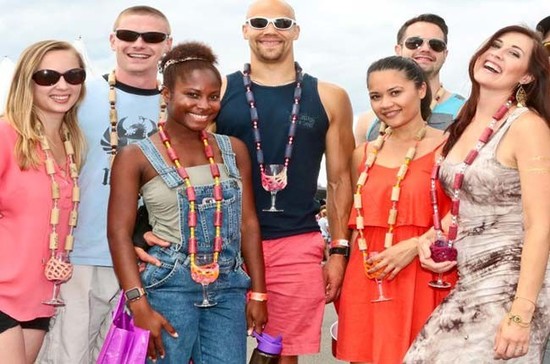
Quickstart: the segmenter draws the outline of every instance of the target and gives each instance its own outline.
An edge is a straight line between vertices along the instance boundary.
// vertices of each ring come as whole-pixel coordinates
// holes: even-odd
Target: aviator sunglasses
[[[77,85],[81,84],[85,81],[86,77],[86,73],[84,69],[79,68],[75,68],[67,71],[64,73],[60,73],[54,70],[45,69],[37,71],[31,76],[35,83],[41,86],[51,86],[57,84],[62,76],[68,84]]]
[[[550,41],[546,42],[544,42],[543,45],[549,54],[550,56]]]
[[[168,34],[160,32],[146,32],[142,33],[130,30],[123,29],[119,29],[115,31],[116,37],[120,40],[127,42],[135,42],[140,36],[144,42],[149,43],[160,43],[167,39],[169,36]]]
[[[291,28],[295,24],[296,24],[295,20],[286,17],[272,18],[258,17],[254,17],[246,20],[246,21],[252,28],[260,30],[266,28],[271,22],[276,29],[281,30],[287,30]]]
[[[405,47],[409,49],[409,50],[413,50],[417,49],[423,45],[424,41],[428,42],[430,48],[434,51],[439,53],[444,51],[446,48],[446,43],[442,40],[434,38],[429,39],[423,38],[416,36],[407,38],[404,42]]]

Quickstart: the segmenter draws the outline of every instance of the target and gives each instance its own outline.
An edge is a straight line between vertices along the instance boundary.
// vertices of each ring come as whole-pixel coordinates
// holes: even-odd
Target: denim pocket
[[[178,253],[171,247],[165,248],[156,246],[150,249],[149,254],[156,258],[162,263],[158,266],[151,264],[147,264],[146,268],[141,274],[141,279],[143,284],[146,289],[157,288],[161,287],[165,283],[174,275],[180,262],[178,262]]]

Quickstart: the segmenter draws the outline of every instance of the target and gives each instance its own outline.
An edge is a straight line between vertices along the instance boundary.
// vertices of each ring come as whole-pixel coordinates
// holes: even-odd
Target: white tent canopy
[[[86,47],[83,39],[80,35],[72,44],[82,56],[86,67],[87,79],[91,79],[97,77],[98,75],[97,71],[95,69],[92,64],[88,55]]]

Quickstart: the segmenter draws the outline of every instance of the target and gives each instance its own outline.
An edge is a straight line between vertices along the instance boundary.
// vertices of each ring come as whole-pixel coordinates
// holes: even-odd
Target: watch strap
[[[329,250],[329,255],[331,255],[336,254],[345,256],[346,258],[349,257],[349,247],[345,247],[341,246],[339,247],[331,247]]]

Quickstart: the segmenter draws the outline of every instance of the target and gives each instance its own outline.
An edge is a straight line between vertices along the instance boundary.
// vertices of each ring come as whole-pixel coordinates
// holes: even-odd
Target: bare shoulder
[[[123,160],[126,162],[133,162],[137,163],[139,159],[144,161],[145,157],[139,146],[135,144],[130,144],[123,147],[118,150],[116,155],[115,160]]]
[[[375,121],[376,117],[375,113],[371,110],[370,111],[361,113],[357,118],[354,129],[354,134],[356,145],[358,145],[363,142],[367,141],[367,132],[369,131],[371,124]]]
[[[332,123],[349,126],[350,130],[350,137],[352,133],[351,129],[353,118],[351,103],[350,99],[346,91],[338,85],[318,80],[318,90],[321,102],[332,125]]]
[[[431,152],[442,147],[444,143],[448,136],[441,130],[436,129],[428,126],[422,145],[419,149],[418,155],[423,155],[427,153]]]
[[[231,136],[229,136],[229,139],[234,152],[236,153],[245,151],[246,152],[247,152],[247,148],[245,143],[239,139],[235,137]]]
[[[518,119],[511,125],[510,130],[511,132],[516,133],[520,135],[530,136],[531,134],[534,138],[538,133],[542,133],[542,136],[547,136],[550,134],[550,130],[549,123],[542,118],[542,117],[532,110],[528,110],[518,117]]]
[[[343,88],[338,85],[324,81],[320,80],[318,82],[318,90],[323,103],[325,98],[329,97],[333,97],[348,98],[348,94],[347,93]]]

